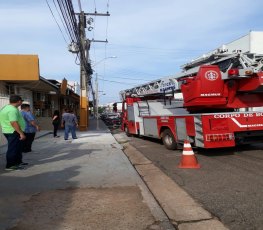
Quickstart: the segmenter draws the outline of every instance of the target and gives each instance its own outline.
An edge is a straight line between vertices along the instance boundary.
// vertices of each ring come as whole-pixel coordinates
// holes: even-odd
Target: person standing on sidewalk
[[[68,140],[69,134],[70,132],[71,134],[73,139],[77,139],[76,133],[76,129],[78,125],[77,117],[76,116],[73,112],[73,110],[65,110],[65,114],[64,112],[62,116],[62,121],[61,126],[64,127],[65,127],[64,134],[64,140]]]
[[[57,131],[59,127],[60,122],[60,118],[59,111],[57,110],[55,110],[53,115],[52,117],[53,133],[54,138],[58,138],[59,136],[57,135]]]
[[[35,118],[31,112],[30,109],[30,105],[28,104],[22,104],[21,107],[21,113],[26,123],[26,125],[24,133],[26,137],[26,138],[23,143],[23,151],[24,153],[31,152],[32,150],[32,144],[33,142],[37,131],[40,131],[40,129],[35,120]]]
[[[8,144],[6,155],[6,170],[12,170],[23,169],[20,165],[27,164],[22,162],[22,146],[23,142],[26,138],[24,132],[25,126],[25,122],[21,114],[17,108],[22,104],[22,98],[18,95],[11,95],[9,99],[10,104],[3,107],[0,111],[0,124],[2,128],[2,131],[7,140]]]

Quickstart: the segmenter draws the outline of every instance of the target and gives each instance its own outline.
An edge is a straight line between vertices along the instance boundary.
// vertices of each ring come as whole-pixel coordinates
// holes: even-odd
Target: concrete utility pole
[[[86,38],[85,27],[86,29],[86,23],[90,25],[93,21],[92,17],[86,21],[86,16],[109,16],[111,15],[107,12],[106,14],[90,13],[84,13],[84,10],[79,13],[76,14],[79,15],[79,24],[80,46],[80,89],[81,87],[80,94],[80,118],[79,131],[83,131],[87,130],[88,126],[89,114],[89,107],[88,92],[89,88],[88,83],[90,82],[91,78],[90,74],[92,74],[92,71],[91,66],[89,62],[89,56],[90,42],[109,42],[106,40],[107,41],[95,40],[90,40]],[[89,31],[92,30],[92,27],[89,27]],[[94,102],[97,100],[93,98]],[[94,93],[93,96],[94,98]]]
[[[98,106],[99,101],[99,97],[98,84],[98,74],[96,73],[95,85],[96,89],[96,119],[98,119],[98,110],[99,104]]]
[[[79,131],[83,131],[87,130],[88,124],[88,119],[89,115],[88,113],[89,109],[88,90],[88,79],[90,79],[90,77],[86,71],[85,66],[89,61],[89,49],[90,47],[89,40],[86,39],[85,26],[86,24],[85,19],[85,15],[83,11],[79,14],[79,25],[80,39],[81,45],[80,43],[81,48],[80,57],[80,118]]]

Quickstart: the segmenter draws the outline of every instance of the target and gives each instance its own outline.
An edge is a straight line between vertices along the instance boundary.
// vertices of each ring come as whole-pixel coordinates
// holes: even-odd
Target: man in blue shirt
[[[72,110],[65,109],[65,111],[62,115],[62,120],[61,127],[65,127],[64,134],[64,140],[68,140],[69,134],[70,132],[71,134],[73,139],[77,139],[76,132],[76,128],[78,127],[78,123],[76,115],[72,112],[74,111]]]
[[[36,132],[40,130],[39,126],[36,123],[35,119],[33,115],[30,111],[30,105],[28,104],[22,104],[21,107],[21,113],[26,123],[26,125],[24,133],[26,137],[23,144],[23,151],[24,153],[33,151],[32,150],[32,144],[34,140]]]

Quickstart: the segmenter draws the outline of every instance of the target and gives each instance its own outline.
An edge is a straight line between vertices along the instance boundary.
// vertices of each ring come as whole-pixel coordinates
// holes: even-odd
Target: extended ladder
[[[262,70],[263,64],[263,55],[259,55],[250,53],[242,53],[238,51],[236,53],[230,54],[225,54],[220,52],[201,57],[186,64],[182,66],[183,71],[173,76],[166,77],[143,84],[120,92],[121,99],[124,99],[126,95],[141,97],[149,95],[153,95],[172,92],[176,92],[180,91],[180,85],[177,81],[181,78],[194,75],[198,72],[201,65],[218,65],[222,73],[222,79],[227,79],[227,71],[232,68],[237,68],[241,71],[240,77],[242,77],[242,71],[251,71],[255,73]]]

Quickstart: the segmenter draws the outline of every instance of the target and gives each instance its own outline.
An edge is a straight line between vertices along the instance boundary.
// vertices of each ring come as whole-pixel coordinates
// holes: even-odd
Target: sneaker
[[[59,138],[61,136],[56,136],[53,138]]]
[[[63,140],[67,140],[69,139],[65,139]]]
[[[29,164],[30,163],[22,162],[18,165],[20,165],[24,166]]]
[[[4,169],[7,171],[21,170],[24,169],[23,167],[19,166],[12,166]]]

